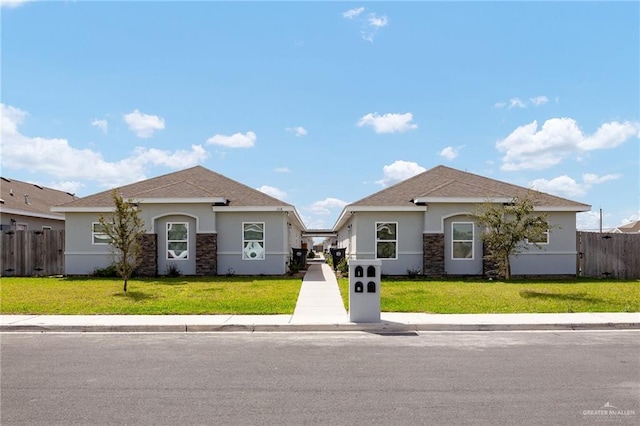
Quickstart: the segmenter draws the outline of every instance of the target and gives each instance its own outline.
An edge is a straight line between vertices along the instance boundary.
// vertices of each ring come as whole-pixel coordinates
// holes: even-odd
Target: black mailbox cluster
[[[356,266],[354,273],[355,278],[364,278],[364,270],[362,266]],[[364,293],[364,285],[362,281],[356,281],[354,289],[355,293]],[[374,266],[368,266],[367,271],[366,278],[376,278],[376,271]],[[373,281],[369,281],[367,284],[367,293],[376,293],[376,283]]]

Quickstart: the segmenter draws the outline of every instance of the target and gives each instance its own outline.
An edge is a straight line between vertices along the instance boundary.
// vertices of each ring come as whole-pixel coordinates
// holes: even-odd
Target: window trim
[[[105,245],[109,245],[111,240],[105,232],[98,232],[94,229],[96,225],[101,225],[100,222],[92,222],[92,245],[97,245],[101,246]],[[99,235],[103,235],[107,237],[103,241],[105,242],[96,242],[96,236]]]
[[[546,245],[550,244],[550,229],[548,229],[542,234],[545,235],[546,235],[546,240],[538,242],[530,242],[528,238],[525,239],[525,243],[529,245],[536,245],[534,244],[541,245]]]
[[[261,222],[252,221],[250,222],[242,222],[242,243],[241,250],[242,260],[251,261],[262,261],[266,260],[266,222]],[[263,255],[260,257],[253,258],[246,256],[245,251],[245,242],[262,242]],[[245,225],[260,225],[262,229],[262,240],[249,240],[245,239]]]
[[[189,222],[176,222],[172,221],[170,222],[166,222],[165,234],[166,240],[166,251],[165,249],[166,260],[173,261],[184,261],[189,260],[190,256],[189,243],[190,230],[189,229]],[[169,240],[169,231],[170,225],[184,225],[186,229],[186,240]],[[169,257],[169,243],[175,243],[177,242],[186,243],[186,257]]]
[[[397,260],[399,255],[398,250],[398,241],[399,223],[396,221],[375,221],[374,226],[375,245],[374,247],[375,259],[384,260]],[[395,224],[395,239],[391,240],[382,240],[378,238],[378,226],[384,224]],[[395,243],[395,257],[378,257],[378,242]]]
[[[457,261],[468,261],[475,260],[475,222],[466,222],[458,221],[456,222],[451,222],[451,259]],[[454,239],[455,232],[454,231],[454,226],[459,224],[464,224],[471,225],[472,236],[470,240],[458,240]],[[468,243],[469,241],[471,244],[471,257],[454,257],[454,251],[455,243]]]

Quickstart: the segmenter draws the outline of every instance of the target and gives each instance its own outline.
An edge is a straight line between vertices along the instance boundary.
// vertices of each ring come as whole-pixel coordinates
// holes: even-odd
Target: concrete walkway
[[[330,266],[323,262],[315,262],[311,261],[303,280],[300,292],[294,312],[291,320],[291,324],[326,324],[348,322],[347,313],[339,289],[336,277]]]

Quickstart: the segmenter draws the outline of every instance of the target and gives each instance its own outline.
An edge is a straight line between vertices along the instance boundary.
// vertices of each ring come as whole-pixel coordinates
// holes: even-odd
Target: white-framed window
[[[97,222],[92,222],[92,245],[108,245],[111,241],[110,237],[105,233],[104,227],[101,223]]]
[[[167,260],[188,260],[189,256],[188,244],[189,240],[189,224],[185,222],[168,222],[166,231],[167,247]]]
[[[265,260],[265,223],[261,222],[243,222],[243,247],[242,256],[243,260]]]
[[[398,239],[397,234],[398,226],[398,222],[375,222],[376,230],[376,259],[397,259],[397,245]]]
[[[549,239],[550,233],[548,229],[545,231],[539,236],[541,238],[527,238],[526,240],[527,244],[533,244],[544,245],[549,244]]]
[[[459,259],[472,260],[474,257],[474,222],[452,222],[452,259]]]

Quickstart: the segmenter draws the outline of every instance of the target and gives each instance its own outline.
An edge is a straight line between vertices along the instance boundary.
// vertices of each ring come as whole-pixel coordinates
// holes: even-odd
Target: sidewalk
[[[506,331],[529,330],[611,330],[640,329],[640,313],[573,313],[551,314],[436,314],[414,313],[382,313],[380,323],[351,323],[342,301],[335,275],[327,264],[311,262],[303,280],[297,304],[292,315],[85,315],[78,316],[64,315],[0,315],[0,332],[214,332],[233,331],[256,332],[289,332],[300,331],[313,332],[358,331],[377,333],[417,332],[426,331]]]

